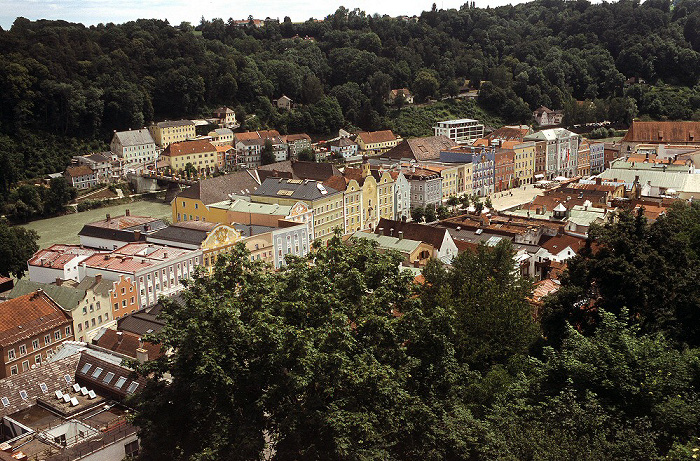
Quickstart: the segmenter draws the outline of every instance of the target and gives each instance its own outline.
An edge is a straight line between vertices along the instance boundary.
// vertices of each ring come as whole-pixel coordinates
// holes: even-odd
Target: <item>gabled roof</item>
[[[84,258],[99,253],[99,250],[90,249],[77,245],[54,244],[51,247],[37,251],[28,262],[28,265],[58,269],[63,269],[66,264],[77,258]]]
[[[396,220],[392,220],[381,218],[376,227],[376,232],[378,235],[383,228],[383,235],[390,235],[393,228],[393,236],[397,237],[399,231],[403,232],[404,238],[421,241],[430,244],[436,249],[440,249],[446,234],[449,236],[449,232],[446,228],[438,227],[415,223],[410,223]]]
[[[141,129],[137,130],[133,130],[117,132],[113,135],[119,142],[123,147],[132,146],[151,144],[155,144],[155,143],[150,133],[147,129]]]
[[[17,342],[57,328],[67,322],[71,322],[71,317],[43,291],[37,291],[0,303],[0,346],[7,346]]]
[[[75,374],[75,378],[86,384],[90,387],[118,398],[123,398],[138,391],[141,391],[145,385],[146,381],[144,377],[138,376],[131,370],[115,363],[104,360],[90,353],[85,353],[90,351],[85,351],[80,354],[80,359]]]
[[[418,138],[414,138],[402,141],[396,146],[386,152],[385,156],[395,159],[414,159],[419,161],[434,160],[439,160],[440,156],[440,151],[445,150],[458,145],[455,142],[443,135]]]
[[[301,133],[299,134],[290,134],[282,137],[282,139],[286,142],[292,142],[304,140],[311,141],[311,139],[309,135],[305,133]]]
[[[261,131],[247,132],[235,133],[235,139],[239,141],[251,140],[258,139],[256,140],[265,139],[280,138],[281,141],[279,132],[275,130],[263,130]]]
[[[396,140],[396,137],[391,130],[381,130],[383,131],[365,132],[360,132],[357,136],[356,140],[359,142],[360,138],[365,144],[371,144],[384,142],[388,142]]]
[[[250,170],[245,170],[211,178],[203,179],[196,184],[179,193],[176,198],[187,198],[200,200],[206,205],[211,203],[220,202],[229,198],[229,194],[246,195],[253,192],[259,187],[259,183]]]
[[[20,279],[10,293],[9,297],[13,299],[33,293],[38,290],[42,290],[54,301],[62,308],[67,311],[71,311],[77,308],[79,304],[86,296],[86,290],[81,288],[66,286],[61,286],[36,282],[23,279]]]
[[[569,246],[576,254],[586,245],[586,240],[581,238],[576,237],[565,234],[561,234],[553,237],[547,236],[543,236],[540,242],[540,246],[552,254],[558,254]]]
[[[168,145],[161,155],[173,157],[178,156],[196,154],[216,152],[216,148],[207,140],[189,140],[185,141],[172,143]]]
[[[374,234],[362,231],[358,231],[352,234],[352,238],[365,239],[377,242],[379,248],[399,251],[403,253],[413,253],[423,242],[406,238],[401,239],[394,237]]]
[[[697,142],[700,140],[700,122],[688,121],[656,121],[646,122],[634,120],[622,140],[624,142],[682,143]]]
[[[118,331],[107,328],[104,328],[97,340],[96,345],[103,348],[137,359],[137,354],[136,349],[140,348],[148,351],[148,360],[157,359],[161,355],[161,345],[141,340],[141,336],[130,332]]]
[[[0,398],[7,398],[9,406],[0,405],[0,417],[9,416],[19,411],[36,405],[38,398],[53,398],[55,391],[59,390],[63,391],[74,383],[78,363],[80,358],[79,353],[57,360],[44,362],[25,372],[0,380]],[[28,394],[26,399],[21,398],[20,391],[24,391]],[[40,384],[46,384],[46,392],[42,391]],[[70,382],[66,381],[65,376],[70,377]]]
[[[342,137],[338,139],[333,141],[331,141],[327,144],[332,147],[349,147],[357,144],[350,139],[345,137]]]
[[[522,142],[524,137],[530,132],[530,128],[518,128],[509,126],[505,126],[496,130],[485,137],[486,139],[491,140],[498,139],[504,141],[518,141]]]
[[[219,223],[196,221],[188,221],[175,223],[154,233],[149,236],[149,242],[152,239],[164,240],[170,242],[175,242],[193,245],[200,245],[206,238],[208,234]],[[196,225],[190,224],[195,222]]]
[[[70,177],[80,177],[88,175],[94,174],[94,171],[89,167],[85,165],[70,167],[66,169],[66,175]]]

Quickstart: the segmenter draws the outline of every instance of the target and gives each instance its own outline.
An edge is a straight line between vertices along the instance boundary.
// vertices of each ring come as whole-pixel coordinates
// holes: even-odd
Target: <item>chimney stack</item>
[[[403,231],[398,231],[398,239],[401,240],[403,239],[403,235],[404,235]]]
[[[596,185],[602,185],[602,178],[598,177],[596,177]]]
[[[63,281],[61,278],[56,278],[55,285],[60,286],[62,285]]]
[[[130,216],[130,209],[126,209],[125,212],[125,216]]]
[[[95,282],[96,284],[100,282],[101,282],[102,278],[102,274],[96,274],[95,277]]]
[[[108,212],[106,215],[106,221],[108,221],[109,222],[111,218],[111,216]]]
[[[141,363],[145,363],[148,359],[148,352],[147,350],[142,348],[138,348],[137,350],[136,348],[136,356],[137,360]]]

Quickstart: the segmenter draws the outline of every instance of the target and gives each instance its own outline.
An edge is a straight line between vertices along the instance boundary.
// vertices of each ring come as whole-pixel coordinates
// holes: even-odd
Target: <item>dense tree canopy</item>
[[[27,270],[27,262],[39,248],[37,242],[39,237],[36,231],[32,230],[28,230],[22,227],[11,227],[5,219],[0,219],[0,276],[7,276],[11,275],[21,279]]]

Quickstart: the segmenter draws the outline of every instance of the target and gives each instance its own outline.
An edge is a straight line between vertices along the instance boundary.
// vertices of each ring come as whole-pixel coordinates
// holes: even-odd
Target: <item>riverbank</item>
[[[34,221],[21,226],[30,229],[36,230],[39,235],[38,243],[41,249],[57,243],[75,244],[79,243],[78,233],[86,223],[93,222],[103,218],[108,214],[116,216],[125,214],[125,210],[129,209],[132,215],[143,216],[150,216],[161,219],[165,218],[170,221],[172,214],[170,205],[158,200],[144,200],[104,207],[87,211]]]

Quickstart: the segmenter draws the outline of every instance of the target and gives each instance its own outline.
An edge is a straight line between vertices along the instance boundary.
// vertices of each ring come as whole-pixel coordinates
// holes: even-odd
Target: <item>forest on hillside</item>
[[[458,10],[427,10],[414,20],[366,15],[363,11],[340,8],[322,20],[293,23],[288,19],[266,21],[264,27],[238,27],[232,19],[202,19],[201,23],[174,25],[155,19],[87,27],[69,22],[17,18],[9,30],[0,30],[0,113],[0,164],[11,166],[0,179],[0,191],[6,195],[15,181],[59,170],[72,153],[61,140],[74,137],[73,145],[93,141],[108,142],[113,131],[142,127],[155,120],[207,116],[219,105],[231,106],[250,129],[269,127],[285,132],[328,134],[343,126],[368,130],[390,128],[415,136],[426,131],[426,126],[415,126],[415,119],[429,119],[430,106],[413,108],[416,117],[401,117],[398,108],[386,105],[385,98],[391,88],[409,87],[419,102],[455,96],[467,80],[481,89],[479,100],[446,107],[454,116],[475,116],[491,122],[531,122],[531,111],[541,105],[566,111],[568,123],[605,119],[623,125],[636,115],[658,119],[700,119],[700,1],[633,0],[596,4],[585,1],[540,0],[517,5],[483,9],[467,3]],[[284,93],[299,104],[295,110],[280,113],[271,103]],[[40,156],[26,145],[49,145]],[[631,77],[643,84],[626,84]],[[574,104],[587,99],[593,104]]]

